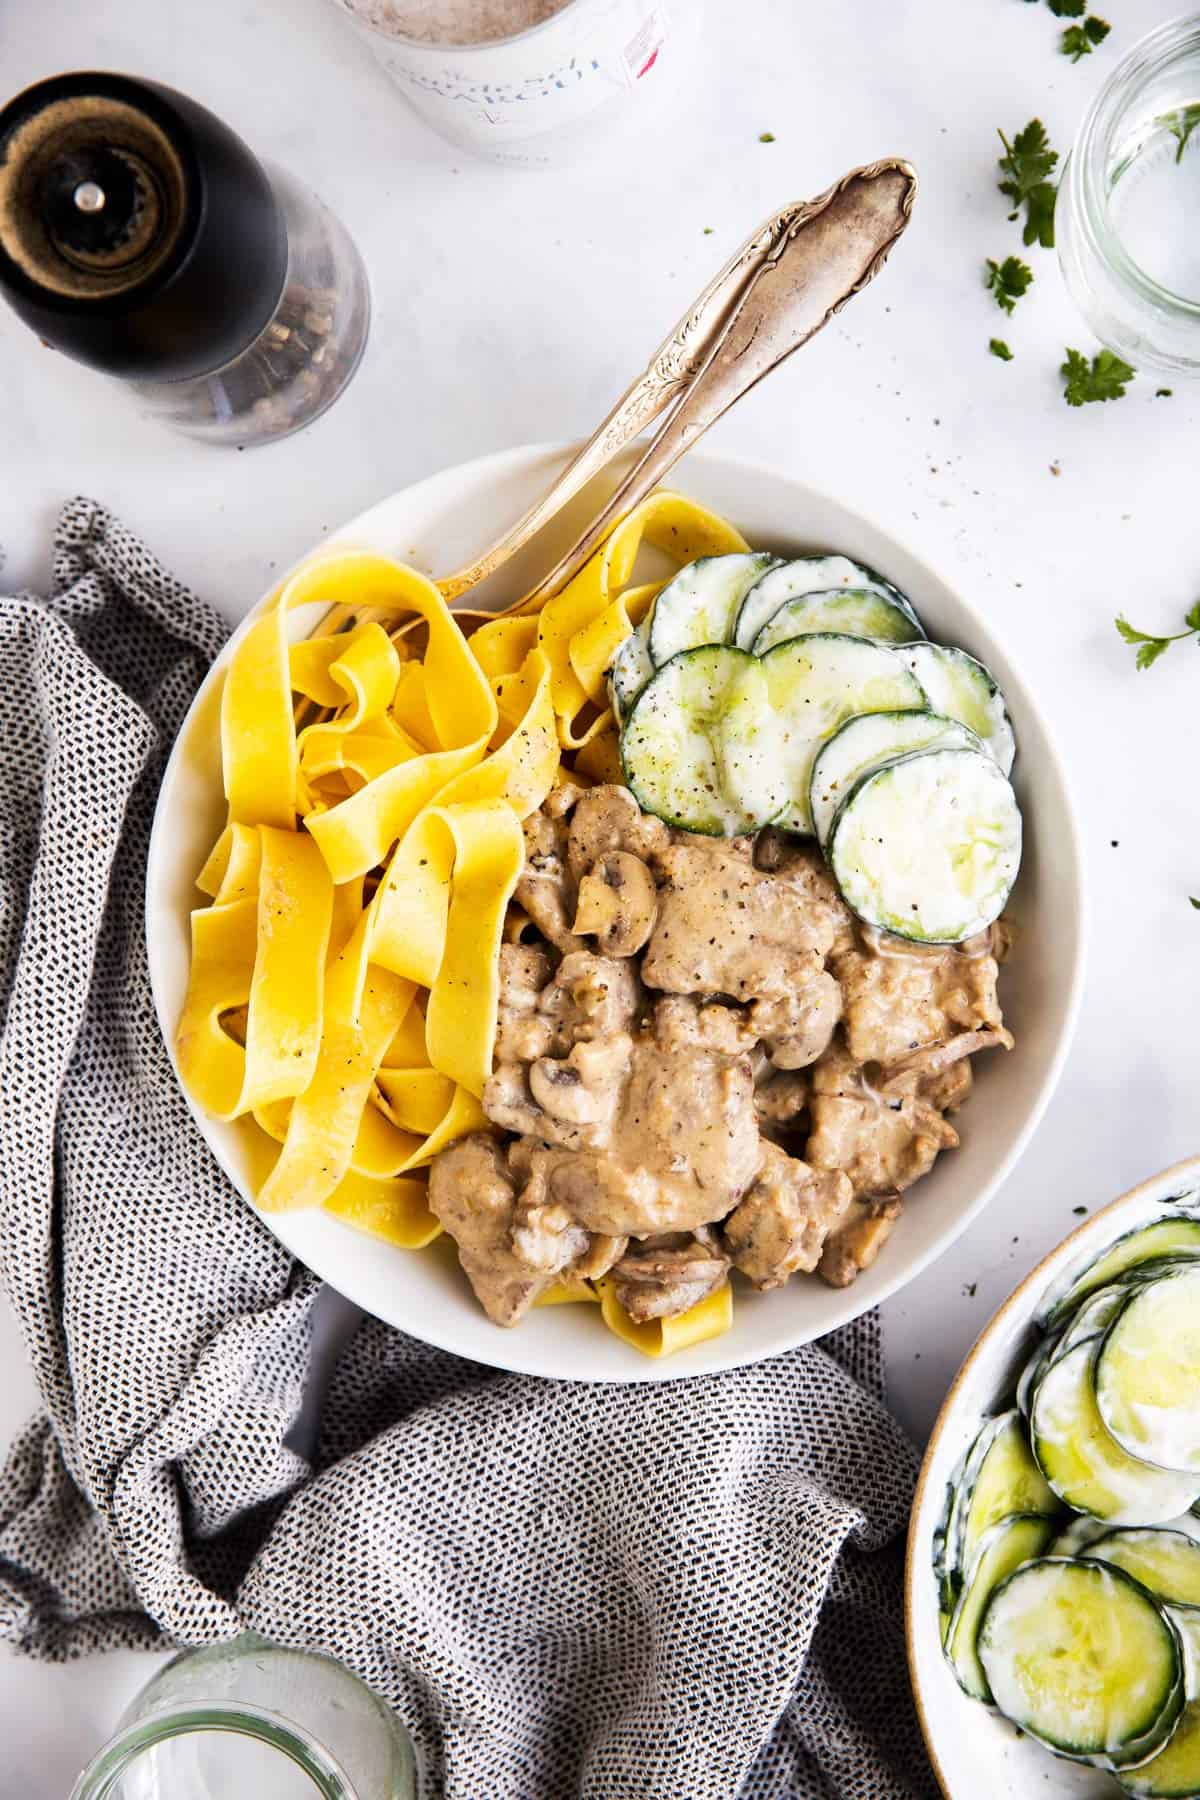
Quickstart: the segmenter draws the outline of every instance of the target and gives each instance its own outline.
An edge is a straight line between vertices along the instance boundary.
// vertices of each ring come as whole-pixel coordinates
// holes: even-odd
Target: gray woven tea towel
[[[870,1318],[818,1345],[721,1377],[628,1388],[552,1383],[487,1371],[368,1320],[353,1334],[331,1378],[311,1464],[288,1446],[310,1363],[316,1280],[286,1254],[227,1183],[189,1119],[158,1035],[146,970],[142,892],[149,828],[165,753],[225,628],[98,505],[77,500],[59,522],[51,599],[19,594],[0,603],[0,1259],[46,1407],[13,1446],[0,1479],[0,1636],[26,1653],[58,1659],[118,1645],[202,1644],[250,1626],[287,1645],[320,1647],[341,1658],[399,1710],[425,1755],[429,1794],[453,1800],[783,1800],[920,1800],[934,1792],[907,1695],[901,1614],[900,1541],[911,1498],[915,1456],[883,1406],[878,1331]]]

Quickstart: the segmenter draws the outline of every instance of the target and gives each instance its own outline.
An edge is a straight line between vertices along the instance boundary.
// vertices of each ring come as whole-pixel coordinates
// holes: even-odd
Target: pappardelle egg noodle
[[[858,930],[906,933],[929,968],[938,1082],[957,1067],[956,1096],[925,1092],[927,1070],[901,1071],[887,1103],[908,1128],[892,1186],[914,1180],[956,1136],[946,1122],[975,1049],[1008,1042],[995,1001],[992,927],[1015,876],[1020,823],[1006,778],[1012,743],[1001,696],[972,659],[931,644],[896,591],[817,593],[775,557],[753,556],[735,528],[684,497],[660,491],[630,514],[566,589],[539,607],[492,617],[452,611],[428,577],[373,553],[343,551],[306,563],[242,637],[224,675],[220,735],[228,820],[196,882],[209,902],[193,913],[191,977],[175,1045],[181,1077],[199,1107],[245,1132],[264,1212],[322,1206],[346,1223],[412,1250],[441,1233],[448,1205],[430,1207],[429,1166],[452,1144],[488,1153],[469,1176],[483,1208],[509,1175],[486,1135],[498,1123],[542,1142],[521,1165],[531,1188],[574,1151],[601,1141],[584,1118],[547,1132],[495,1099],[502,982],[526,978],[543,934],[563,953],[556,979],[564,982],[581,937],[528,917],[513,900],[533,861],[531,822],[557,830],[581,793],[614,795],[668,843],[696,832],[731,839],[777,819],[792,832],[817,832]],[[869,1260],[899,1208],[828,1158],[802,1199],[822,1217],[793,1220],[788,1254],[764,1262],[761,1218],[743,1220],[741,1259],[708,1230],[758,1176],[748,1165],[724,1206],[637,1229],[614,1201],[566,1225],[588,1252],[567,1258],[553,1206],[526,1216],[520,1264],[494,1245],[493,1305],[472,1264],[470,1237],[451,1224],[463,1265],[491,1317],[509,1324],[530,1304],[597,1301],[605,1324],[640,1350],[657,1356],[730,1328],[730,1258],[764,1288],[815,1264],[835,1224],[853,1274]],[[654,1031],[729,1074],[770,1051],[772,1084],[800,1094],[813,1053],[762,1014],[735,1044],[720,1008],[672,999],[657,1004]],[[928,823],[965,804],[973,822],[944,867],[882,866],[860,846],[885,842],[889,809],[920,807]],[[610,894],[630,875],[618,850],[575,885],[576,929],[617,944]],[[587,1096],[578,1056],[601,1051],[590,1026],[562,1041],[562,1007],[579,1001],[561,1002],[551,1080]],[[289,615],[314,603],[347,609],[349,628],[292,642]],[[670,582],[632,583],[642,545],[666,552],[681,571]],[[790,725],[798,684],[823,721],[799,741]],[[835,961],[843,906],[830,884],[826,951]],[[759,640],[740,644],[729,607],[735,590]],[[633,1275],[619,1259],[632,1239],[656,1246]],[[642,1297],[672,1282],[673,1303],[629,1303],[631,1280]],[[774,1169],[775,1205],[796,1210],[797,1197]],[[826,1045],[842,1008],[806,997],[827,1014]],[[689,796],[706,795],[706,817],[687,818]],[[790,1161],[754,1136],[755,1157]],[[685,1252],[669,1234],[678,1226],[696,1233]],[[911,631],[880,617],[903,605]],[[725,979],[715,990],[752,998]]]

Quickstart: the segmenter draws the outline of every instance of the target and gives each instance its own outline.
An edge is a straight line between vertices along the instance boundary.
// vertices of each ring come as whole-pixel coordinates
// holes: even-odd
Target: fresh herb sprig
[[[1166,115],[1156,122],[1166,124],[1168,129],[1178,140],[1178,147],[1175,160],[1178,165],[1181,161],[1190,137],[1200,124],[1200,104],[1193,103],[1178,109],[1175,113]]]
[[[1086,0],[1047,0],[1051,13],[1060,18],[1080,18],[1086,13]]]
[[[1060,372],[1065,380],[1065,400],[1072,406],[1118,399],[1124,396],[1127,384],[1135,378],[1135,370],[1109,350],[1102,350],[1090,360],[1078,350],[1068,348]]]
[[[1000,263],[987,258],[985,284],[992,293],[999,307],[1010,314],[1014,311],[1016,301],[1026,293],[1034,280],[1033,271],[1018,257],[1010,255]]]
[[[1193,638],[1200,638],[1200,600],[1196,600],[1185,616],[1185,629],[1178,633],[1159,636],[1144,633],[1131,626],[1121,614],[1114,621],[1117,631],[1126,644],[1136,647],[1135,663],[1138,670],[1148,669],[1170,648],[1171,644]]]
[[[1105,20],[1091,14],[1079,25],[1068,27],[1062,34],[1060,41],[1060,51],[1075,63],[1091,53],[1110,33],[1111,27]]]
[[[1014,354],[1006,342],[998,337],[994,337],[989,340],[989,351],[995,357],[1005,362],[1014,361]]]
[[[1054,216],[1056,189],[1050,178],[1058,160],[1058,153],[1050,147],[1045,127],[1040,120],[1034,119],[1010,142],[1003,132],[998,133],[1006,153],[997,160],[1004,179],[998,183],[1000,190],[1014,202],[1009,218],[1016,221],[1025,209],[1023,240],[1026,245],[1037,243],[1046,248],[1054,248]]]

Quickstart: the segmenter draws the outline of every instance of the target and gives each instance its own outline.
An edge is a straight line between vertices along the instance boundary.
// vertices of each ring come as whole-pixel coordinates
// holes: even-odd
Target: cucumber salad
[[[950,1483],[933,1550],[944,1652],[960,1686],[1060,1757],[1104,1768],[1131,1795],[1194,1800],[1200,1791],[1200,1189],[1165,1202],[1157,1217],[1125,1234],[1050,1289],[1037,1316],[1040,1335],[1016,1383],[1012,1407],[986,1420]]]
[[[1009,779],[1016,748],[1004,696],[986,668],[960,648],[930,642],[910,601],[879,574],[840,554],[811,555],[787,561],[759,552],[706,557],[686,566],[658,593],[651,610],[621,646],[608,673],[625,781],[643,810],[684,832],[739,837],[768,825],[816,839],[845,903],[864,924],[918,943],[957,944],[987,928],[1002,912],[1016,877],[1021,855],[1021,816]]]

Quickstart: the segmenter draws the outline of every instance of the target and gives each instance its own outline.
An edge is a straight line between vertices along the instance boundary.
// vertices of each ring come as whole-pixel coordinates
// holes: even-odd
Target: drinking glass
[[[288,1800],[416,1800],[418,1777],[411,1740],[394,1714],[359,1679],[332,1658],[314,1652],[283,1649],[252,1633],[228,1642],[177,1656],[148,1683],[126,1712],[113,1736],[79,1777],[70,1800]]]
[[[1134,366],[1182,377],[1200,375],[1200,15],[1193,14],[1163,25],[1136,44],[1112,73],[1086,115],[1059,185],[1056,233],[1060,260],[1070,293],[1098,338]]]

